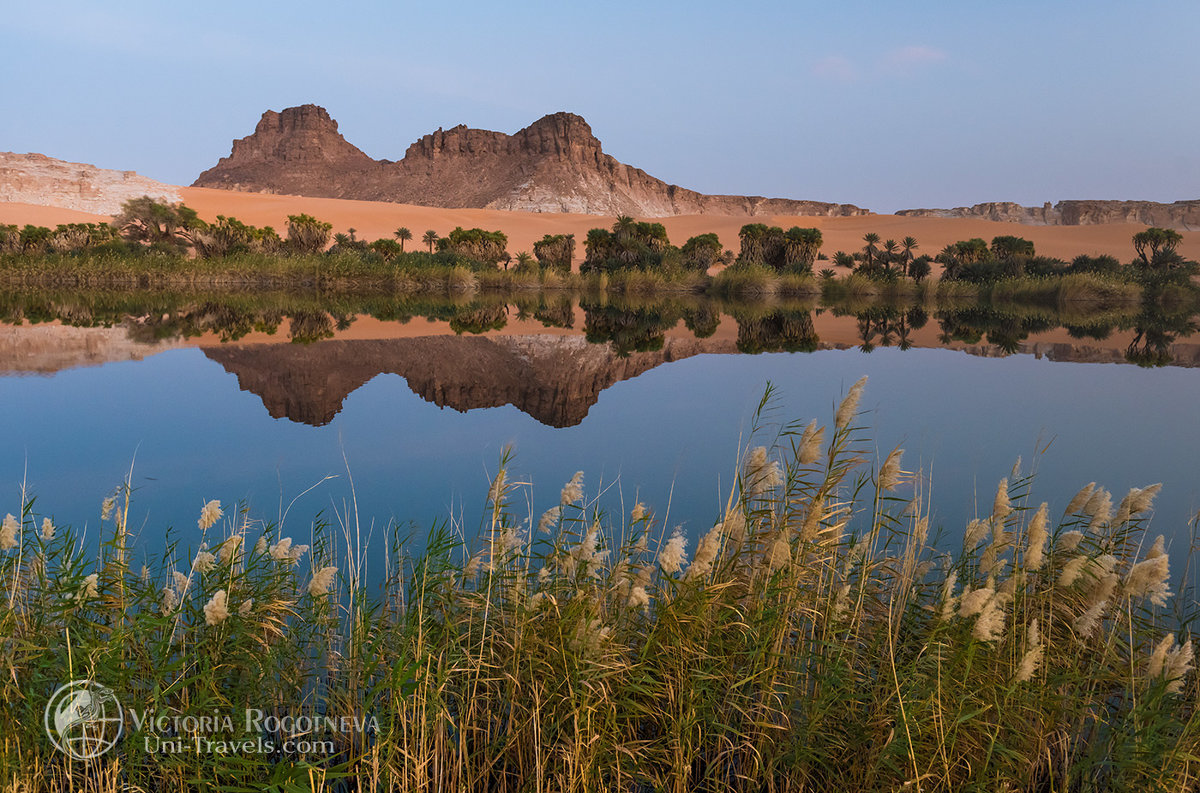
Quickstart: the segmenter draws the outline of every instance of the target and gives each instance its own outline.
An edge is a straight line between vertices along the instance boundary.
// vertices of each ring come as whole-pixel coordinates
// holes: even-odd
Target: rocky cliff
[[[1200,200],[1177,201],[1169,204],[1144,201],[1098,200],[1065,200],[1052,205],[1048,201],[1042,207],[1027,207],[1011,202],[984,203],[950,209],[914,209],[897,211],[895,215],[914,217],[970,218],[1035,225],[1094,225],[1112,223],[1129,223],[1185,230],[1200,229]]]
[[[313,104],[264,113],[253,135],[234,142],[231,155],[200,175],[193,186],[312,196],[386,201],[452,208],[484,208],[538,212],[572,212],[607,215],[624,214],[646,217],[692,214],[761,215],[771,214],[839,216],[869,214],[853,205],[756,197],[708,195],[668,184],[605,154],[587,122],[577,115],[560,112],[542,118],[514,134],[467,128],[462,125],[428,134],[409,146],[401,161],[374,160],[345,140],[327,111]]]
[[[180,200],[177,188],[139,175],[135,172],[103,169],[91,165],[67,162],[35,153],[21,154],[0,151],[0,201],[57,207],[102,215],[116,215],[126,200],[147,195],[162,202],[176,202]]]

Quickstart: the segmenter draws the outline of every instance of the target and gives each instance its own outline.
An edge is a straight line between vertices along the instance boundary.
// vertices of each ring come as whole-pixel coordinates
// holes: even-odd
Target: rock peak
[[[664,216],[680,214],[781,215],[857,215],[867,211],[847,205],[755,197],[704,195],[663,182],[604,153],[600,141],[583,116],[563,111],[548,114],[513,134],[470,128],[462,124],[428,133],[410,145],[401,161],[373,160],[345,140],[324,108],[310,104],[264,113],[253,135],[234,142],[232,154],[199,176],[194,186],[405,203],[452,208],[483,208],[543,212],[575,212],[606,215]]]

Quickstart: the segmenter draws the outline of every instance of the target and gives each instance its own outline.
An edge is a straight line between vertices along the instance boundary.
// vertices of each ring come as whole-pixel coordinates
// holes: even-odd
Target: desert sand
[[[610,227],[614,218],[594,215],[514,212],[478,209],[448,209],[389,203],[237,192],[206,188],[181,187],[183,203],[197,210],[206,221],[223,214],[257,226],[270,225],[285,234],[287,215],[305,213],[332,223],[336,234],[354,228],[360,239],[388,238],[400,225],[409,228],[414,236],[405,249],[422,249],[420,238],[428,228],[443,236],[457,226],[501,230],[509,236],[509,252],[532,251],[533,243],[546,234],[575,233],[577,261],[583,258],[583,240],[589,228]],[[1125,262],[1135,256],[1130,237],[1145,227],[1131,223],[1088,226],[1034,226],[970,219],[923,218],[876,215],[855,217],[767,216],[759,217],[700,215],[648,219],[664,224],[673,243],[682,244],[690,236],[715,231],[726,248],[738,251],[738,230],[747,222],[820,228],[824,236],[823,253],[860,250],[864,233],[876,232],[882,240],[913,236],[919,241],[919,252],[935,255],[944,245],[967,238],[1015,235],[1034,241],[1039,254],[1068,259],[1079,254],[1110,254]],[[109,218],[70,210],[0,202],[0,223],[52,225],[57,223],[103,221]],[[1191,259],[1200,259],[1200,234],[1184,231],[1180,252]]]

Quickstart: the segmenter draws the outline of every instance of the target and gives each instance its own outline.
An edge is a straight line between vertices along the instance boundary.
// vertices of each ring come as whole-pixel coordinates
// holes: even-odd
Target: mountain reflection
[[[43,372],[138,357],[171,347],[196,346],[237,378],[241,388],[257,395],[272,416],[313,425],[330,423],[349,394],[380,374],[399,374],[422,399],[459,411],[510,404],[548,426],[563,427],[580,423],[605,389],[660,365],[700,354],[806,353],[824,349],[950,348],[985,357],[1027,353],[1051,360],[1126,363],[1142,366],[1197,366],[1200,361],[1195,307],[1127,306],[1106,309],[1012,304],[821,303],[813,299],[716,300],[693,294],[655,296],[555,292],[507,294],[383,295],[135,293],[70,291],[0,294],[0,372]]]

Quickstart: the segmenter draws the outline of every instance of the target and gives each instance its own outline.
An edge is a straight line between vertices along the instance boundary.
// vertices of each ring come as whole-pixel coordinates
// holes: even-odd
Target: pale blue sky
[[[262,111],[313,101],[327,108],[348,140],[375,157],[399,159],[412,141],[434,129],[459,124],[512,132],[548,113],[566,109],[586,117],[608,153],[667,181],[702,191],[852,202],[878,211],[1003,200],[1033,204],[1066,198],[1137,198],[1166,201],[1200,197],[1200,1],[1123,2],[767,2],[629,2],[429,3],[178,3],[44,0],[11,4],[0,14],[1,150],[33,151],[186,184],[228,152],[233,138],[250,134]]]

